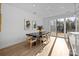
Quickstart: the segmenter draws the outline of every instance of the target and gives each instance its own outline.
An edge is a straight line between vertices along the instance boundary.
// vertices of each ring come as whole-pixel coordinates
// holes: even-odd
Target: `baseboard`
[[[22,42],[17,42],[15,43],[2,48],[0,48],[0,51],[4,49],[6,49],[14,46],[22,43],[26,41],[20,41]]]

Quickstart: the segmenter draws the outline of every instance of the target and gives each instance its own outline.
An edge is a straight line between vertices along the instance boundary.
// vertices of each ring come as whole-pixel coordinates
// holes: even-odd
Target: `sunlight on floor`
[[[41,52],[42,53],[39,53],[35,56],[48,56],[48,55],[53,44],[56,37],[50,37],[50,43],[49,41],[48,45],[45,46]]]
[[[55,45],[52,52],[51,56],[68,56],[69,55],[69,51],[66,43],[64,39],[62,38],[57,38]]]

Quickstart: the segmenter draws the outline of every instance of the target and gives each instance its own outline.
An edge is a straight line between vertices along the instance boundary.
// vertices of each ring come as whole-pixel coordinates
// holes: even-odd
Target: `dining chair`
[[[35,43],[37,44],[37,38],[32,36],[29,36],[28,41],[31,49],[33,45],[33,43]]]
[[[47,34],[43,35],[42,36],[40,39],[40,44],[46,42],[47,38],[46,39],[46,35]]]
[[[50,34],[51,36],[50,32],[48,33],[47,34],[47,39],[50,39]]]
[[[49,32],[43,36],[43,42],[44,42],[48,43],[50,40],[50,33]]]
[[[50,34],[50,31],[47,35],[47,39],[49,43],[51,34],[51,32]]]

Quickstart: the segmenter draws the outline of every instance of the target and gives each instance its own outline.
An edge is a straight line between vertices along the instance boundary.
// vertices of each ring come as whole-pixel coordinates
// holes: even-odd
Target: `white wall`
[[[49,19],[48,18],[44,18],[43,20],[43,24],[44,30],[49,32],[50,30]]]
[[[28,32],[33,32],[32,28],[28,29],[25,31],[24,28],[24,19],[27,19],[28,21],[28,19],[32,21],[33,20],[37,20],[35,21],[39,24],[37,25],[41,25],[42,23],[41,19],[37,17],[35,19],[35,17],[32,13],[28,13],[28,12],[18,8],[11,6],[7,4],[2,4],[2,10],[1,8],[2,13],[1,11],[2,15],[2,32],[0,32],[0,48],[4,48],[12,45],[23,41],[25,40],[26,36],[25,34]],[[40,21],[40,22],[39,23],[39,21]]]

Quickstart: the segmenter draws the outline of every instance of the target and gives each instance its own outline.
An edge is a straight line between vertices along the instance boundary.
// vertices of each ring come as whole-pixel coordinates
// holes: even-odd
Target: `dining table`
[[[44,31],[42,32],[37,32],[26,34],[27,36],[38,37],[36,38],[41,37],[44,35],[48,34],[49,32]]]
[[[40,41],[41,44],[41,37],[42,39],[44,34],[45,38],[49,32],[43,31],[41,32],[35,32],[26,34],[26,36],[28,36],[29,38],[29,36],[33,38],[29,41],[30,45],[30,49],[32,47],[32,43],[35,42],[36,42],[37,45],[37,41]],[[28,40],[29,40],[29,39],[28,38]]]

